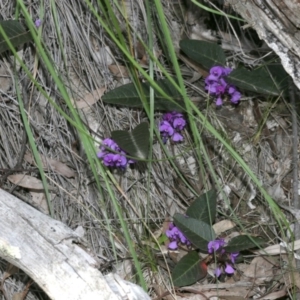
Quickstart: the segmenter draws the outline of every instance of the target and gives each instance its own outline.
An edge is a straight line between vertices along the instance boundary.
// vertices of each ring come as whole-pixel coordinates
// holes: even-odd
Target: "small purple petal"
[[[214,66],[216,67],[212,67],[210,70],[210,74],[212,78],[213,76],[214,80],[218,80],[222,74],[223,72],[223,70],[224,68],[220,66]]]
[[[235,89],[237,88],[232,85],[231,84],[228,88],[228,94],[232,95],[232,94],[236,92],[237,89]]]
[[[172,136],[174,132],[174,129],[169,122],[166,121],[162,121],[159,127],[159,131],[163,134],[165,134],[169,136]]]
[[[114,154],[113,160],[115,164],[116,167],[126,167],[127,163],[127,160],[125,156],[118,154]]]
[[[179,130],[183,130],[186,125],[186,121],[182,118],[176,118],[175,120],[174,118],[173,125],[174,129]]]
[[[106,155],[103,158],[103,162],[105,166],[109,166],[112,167],[115,165],[114,160],[114,154],[110,153]]]
[[[216,101],[216,106],[222,106],[223,105],[223,101],[221,97],[218,97]]]
[[[236,259],[239,255],[239,252],[234,252],[236,253],[231,253],[230,256],[231,262],[234,264],[236,260]]]
[[[170,112],[166,113],[163,115],[163,120],[167,121],[167,122],[171,123],[173,119],[173,114]]]
[[[109,153],[105,152],[107,151],[104,151],[102,150],[98,152],[97,155],[98,158],[102,158]]]
[[[223,76],[228,76],[232,71],[232,69],[228,67],[224,67],[226,68],[223,68],[222,73]]]
[[[179,237],[180,241],[182,244],[186,244],[187,240],[187,239],[181,231],[179,231]]]
[[[37,19],[34,23],[37,28],[39,28],[40,27],[42,22],[41,21],[40,19]]]
[[[183,141],[183,136],[180,134],[176,132],[177,133],[174,133],[173,137],[172,135],[172,140],[175,142],[179,142]]]
[[[232,94],[230,101],[234,104],[237,104],[239,101],[241,97],[241,96],[240,92],[236,91]]]
[[[218,240],[214,240],[209,242],[208,245],[208,252],[211,253],[215,252],[219,249],[223,247],[225,244],[225,243],[224,239],[220,239]]]
[[[231,265],[226,263],[225,273],[229,274],[230,275],[234,273],[235,271]]]
[[[216,277],[219,277],[222,273],[222,272],[221,268],[217,267],[215,270],[214,275],[215,273]]]
[[[176,250],[178,248],[177,241],[173,241],[169,243],[168,248],[172,250]]]

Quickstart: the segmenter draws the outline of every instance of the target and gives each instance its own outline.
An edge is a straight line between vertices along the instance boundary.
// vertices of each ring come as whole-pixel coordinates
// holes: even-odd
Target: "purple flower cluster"
[[[223,262],[217,265],[219,266],[216,268],[214,274],[215,272],[216,277],[218,277],[223,273],[227,273],[225,274],[232,275],[235,271],[233,267],[235,263],[236,259],[239,255],[239,253],[238,252],[232,253],[226,253],[225,249],[223,248],[225,244],[225,243],[224,239],[217,239],[219,240],[214,240],[209,242],[208,245],[208,251],[211,255],[213,252],[216,256],[217,260]]]
[[[36,19],[34,23],[37,28],[39,28],[41,25],[42,21],[40,19]]]
[[[185,128],[186,124],[186,121],[183,116],[183,114],[175,112],[168,112],[163,115],[163,119],[160,124],[159,129],[160,132],[163,138],[163,142],[166,143],[168,138],[171,138],[173,142],[179,142],[183,141],[183,136],[179,133]]]
[[[231,68],[223,67],[219,66],[215,66],[210,69],[210,74],[206,77],[205,82],[205,88],[208,92],[212,96],[216,97],[216,105],[220,107],[223,103],[223,97],[227,94],[230,98],[231,103],[236,104],[240,101],[241,95],[240,93],[234,85],[229,84],[225,81],[224,76],[228,76],[232,70]]]
[[[177,227],[172,223],[170,223],[169,228],[170,229],[166,231],[166,234],[170,241],[168,248],[171,250],[176,250],[178,247],[178,243],[180,243],[187,246],[191,245],[190,241],[188,240],[180,230],[178,227]]]
[[[100,150],[97,154],[98,158],[102,159],[104,165],[108,167],[116,167],[121,169],[125,169],[128,164],[130,164],[134,163],[134,161],[126,157],[126,153],[120,149],[116,142],[109,138],[107,138],[102,141],[102,146],[101,144]]]

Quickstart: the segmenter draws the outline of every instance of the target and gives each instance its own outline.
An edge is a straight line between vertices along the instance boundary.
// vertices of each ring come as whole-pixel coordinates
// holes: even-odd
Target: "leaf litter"
[[[104,49],[105,31],[95,23],[90,23],[81,16],[81,1],[74,1],[72,10],[67,1],[60,1],[59,20],[60,30],[64,33],[62,41],[68,54],[66,70],[58,44],[51,42],[51,37],[56,36],[54,23],[50,13],[46,11],[43,38],[49,46],[55,65],[68,85],[68,90],[77,103],[82,118],[91,129],[93,135],[107,136],[113,130],[122,130],[135,128],[145,117],[141,111],[104,105],[100,98],[105,91],[127,83],[123,79],[127,74],[123,63],[117,65],[120,54],[109,41]],[[92,248],[105,261],[114,259],[111,242],[117,247],[117,257],[127,257],[127,247],[123,239],[119,234],[113,235],[111,240],[102,220],[104,219],[98,199],[98,195],[90,175],[78,135],[37,90],[32,89],[28,96],[28,113],[44,168],[48,171],[48,177],[60,187],[59,192],[54,194],[52,199],[57,217],[72,227],[77,227],[79,223],[86,227],[86,234]],[[273,242],[277,229],[268,224],[273,220],[268,210],[259,199],[259,195],[254,199],[255,205],[251,210],[247,204],[253,195],[251,184],[242,172],[214,139],[204,132],[204,139],[212,161],[224,185],[232,187],[225,198],[219,197],[218,208],[224,215],[229,216],[228,205],[232,206],[236,214],[247,228],[252,232],[258,234],[266,233],[270,241],[273,253],[277,260],[273,260],[270,266],[267,262],[260,271],[256,267],[264,258],[262,249],[257,259],[250,258],[241,270],[243,274],[216,284],[211,276],[192,286],[182,288],[183,297],[173,295],[178,299],[204,299],[221,296],[225,299],[235,299],[260,297],[260,299],[277,299],[286,295],[286,286],[293,285],[291,270],[292,264],[285,271],[282,261],[289,262],[278,243]],[[257,133],[261,119],[256,118],[253,112],[255,108],[254,101],[258,102],[260,98],[243,102],[238,109],[232,110],[229,106],[217,112],[209,106],[205,112],[210,121],[230,139],[251,168],[262,180],[264,185],[279,196],[282,205],[289,205],[291,180],[289,159],[291,147],[291,135],[286,105],[282,103],[278,104],[267,117],[278,125],[268,133],[262,132],[256,145],[248,138]],[[161,160],[153,165],[153,181],[146,191],[145,181],[140,170],[130,170],[125,175],[114,174],[123,190],[136,208],[142,217],[147,206],[147,218],[160,229],[168,213],[184,212],[193,196],[170,170],[170,165],[168,161]],[[4,173],[14,168],[17,156],[22,155],[22,138],[23,128],[12,80],[13,66],[9,60],[4,59],[6,68],[0,68],[0,84],[2,95],[0,102],[0,125],[1,129],[0,148],[0,168]],[[7,178],[1,187],[11,191],[16,183],[20,186],[12,192],[19,197],[27,198],[32,196],[43,203],[43,197],[34,190],[44,189],[34,170],[35,164],[31,155],[28,151],[24,156],[21,168]],[[193,155],[193,150],[180,146],[178,152],[182,154],[183,160],[179,165],[181,172],[186,175],[195,186],[201,185],[204,179],[199,175],[199,170],[190,170],[185,164]],[[60,97],[41,63],[37,71],[37,79],[58,105],[65,109]],[[192,35],[200,36],[211,32],[200,22],[208,16],[200,11],[200,18],[194,18],[198,11],[188,5],[186,13],[188,17],[199,23],[188,22]],[[173,28],[172,32],[175,45],[179,45],[179,33],[184,21],[178,17],[179,8],[175,6],[170,10],[164,12]],[[123,201],[122,206],[129,220],[137,220],[132,226],[133,240],[138,243],[143,232],[143,228],[128,204]],[[150,269],[144,268],[150,284],[154,277],[161,293],[170,287],[164,282],[168,273],[163,267],[159,267],[159,274],[153,274]],[[228,217],[224,217],[215,224],[216,231],[221,234],[229,234],[236,224]],[[104,190],[107,211],[115,232],[119,232],[118,222],[106,190]],[[136,2],[127,6],[135,28],[143,28],[145,24],[131,11],[132,7],[138,12],[140,8]],[[3,5],[3,16],[12,16],[15,8],[14,2]],[[25,48],[23,58],[29,63],[34,61],[34,54],[30,48]],[[154,145],[154,157],[158,159],[165,157],[160,147]],[[191,96],[199,96],[194,91],[199,89],[199,82],[195,81],[190,88]],[[232,50],[231,43],[239,50],[237,41],[228,43],[224,37],[224,48]],[[268,137],[273,138],[279,157],[275,157]],[[11,295],[17,295],[17,291],[5,283],[6,292]],[[267,289],[265,285],[278,278],[282,274],[278,284]],[[259,108],[262,112],[268,111],[267,102],[259,102]],[[18,287],[25,290],[21,277],[16,276]],[[26,299],[38,299],[30,289]],[[28,83],[24,80],[17,83],[22,87]],[[3,262],[0,266],[2,273],[5,269]],[[68,29],[72,21],[72,30]],[[263,275],[263,269],[269,273]],[[34,11],[39,11],[37,4]],[[131,276],[125,271],[124,276]],[[242,45],[245,51],[248,46]]]

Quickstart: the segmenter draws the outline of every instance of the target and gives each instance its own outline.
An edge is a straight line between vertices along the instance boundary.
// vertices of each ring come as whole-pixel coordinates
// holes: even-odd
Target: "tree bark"
[[[296,86],[300,89],[300,17],[300,0],[225,0],[227,4],[231,5],[233,9],[245,19],[257,32],[260,38],[264,40],[268,45],[280,58],[283,66],[287,72],[293,79]]]
[[[60,300],[95,300],[106,299],[110,300],[125,299],[147,300],[151,298],[138,286],[123,280],[116,275],[112,274],[104,277],[97,268],[97,261],[88,252],[85,247],[80,246],[82,242],[78,234],[64,224],[45,215],[0,188],[0,257],[21,269],[31,277],[47,294],[51,299]]]

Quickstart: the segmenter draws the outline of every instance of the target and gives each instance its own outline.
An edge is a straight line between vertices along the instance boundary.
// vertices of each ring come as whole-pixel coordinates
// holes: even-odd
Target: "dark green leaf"
[[[176,213],[174,216],[174,222],[175,224],[189,240],[192,243],[198,248],[203,251],[206,252],[207,250],[207,246],[208,242],[215,239],[215,234],[213,228],[208,224],[202,221],[194,219],[184,215]]]
[[[213,222],[215,218],[216,212],[216,201],[217,195],[215,190],[211,190],[206,193],[202,195],[194,201],[186,211],[186,215],[197,220],[202,221],[208,224],[212,225]]]
[[[206,41],[204,41],[186,39],[180,41],[180,47],[183,52],[189,57],[196,62],[200,64],[207,69],[217,65],[224,66],[226,62],[226,58],[225,54],[223,50],[220,46],[215,43],[211,43]]]
[[[265,242],[262,238],[258,237],[252,237],[245,235],[241,235],[231,239],[225,248],[226,252],[237,252],[253,248],[257,247],[260,245],[264,244]]]
[[[206,265],[201,264],[201,260],[197,252],[195,251],[191,251],[180,260],[174,269],[172,273],[172,276],[173,284],[178,287],[189,285],[190,285],[205,277],[207,274],[207,270]]]
[[[117,88],[105,94],[102,98],[103,102],[110,104],[112,104],[130,107],[139,108],[143,107],[141,99],[138,93],[134,84],[130,83]],[[163,79],[156,82],[166,94],[173,98],[174,102],[171,101],[161,95],[155,90],[154,94],[155,99],[154,104],[156,110],[173,111],[182,111],[184,106],[182,99],[179,93],[167,79]],[[147,100],[149,101],[149,95],[150,87],[149,83],[142,83],[141,88]]]
[[[118,130],[111,133],[112,139],[118,144],[121,149],[125,151],[131,156],[138,158],[146,159],[148,155],[149,147],[149,137],[150,135],[148,125],[146,122],[140,124],[135,128],[131,132]]]
[[[289,76],[286,72],[281,63],[272,63],[274,64],[269,64],[265,66],[271,74],[273,78],[277,84],[278,85],[278,89],[280,92],[284,92],[285,97],[288,93],[288,80]]]
[[[232,71],[228,77],[226,77],[226,81],[233,84],[242,89],[258,93],[275,96],[279,94],[279,90],[277,89],[276,85],[270,75],[264,67],[251,71],[248,70],[242,67],[241,67]]]
[[[31,36],[30,32],[25,30],[22,25],[18,21],[14,20],[7,20],[5,21],[0,21],[0,24],[5,32],[10,41],[14,47],[16,47],[27,42],[31,40]],[[0,53],[2,53],[10,49],[3,36],[0,33]]]

